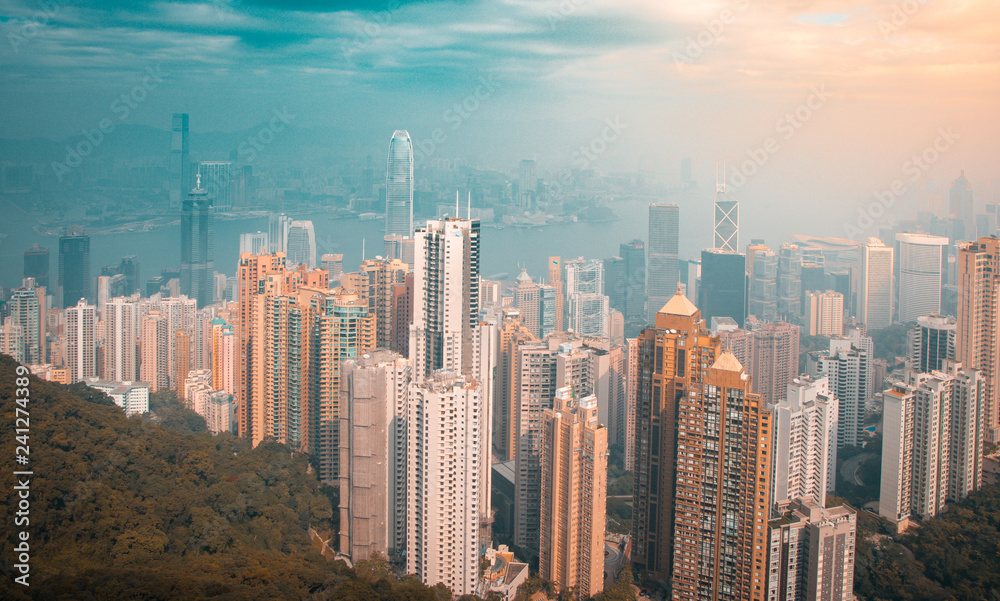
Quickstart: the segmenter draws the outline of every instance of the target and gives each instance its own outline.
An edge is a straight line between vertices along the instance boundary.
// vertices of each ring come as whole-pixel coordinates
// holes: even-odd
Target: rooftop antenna
[[[468,212],[467,216],[470,221],[471,219],[471,191],[469,191],[468,194]]]
[[[199,172],[196,176],[196,189],[200,189],[201,175]]]
[[[459,192],[460,191],[456,190],[456,202],[455,217],[456,219],[460,217],[459,212]]]
[[[365,259],[365,248],[366,238],[363,237],[362,252],[362,261],[366,260]]]

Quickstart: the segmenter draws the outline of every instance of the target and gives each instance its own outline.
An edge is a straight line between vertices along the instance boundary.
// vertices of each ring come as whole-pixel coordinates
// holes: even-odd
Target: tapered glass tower
[[[413,147],[408,132],[404,130],[396,130],[390,142],[387,165],[386,186],[386,235],[396,234],[404,236],[413,236]]]

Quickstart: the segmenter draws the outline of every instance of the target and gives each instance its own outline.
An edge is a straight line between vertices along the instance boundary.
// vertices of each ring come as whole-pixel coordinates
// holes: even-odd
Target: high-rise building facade
[[[853,591],[857,516],[855,510],[846,505],[826,508],[824,502],[810,497],[795,499],[787,510],[768,525],[769,567],[767,582],[767,600],[772,601],[853,601],[855,597]]]
[[[228,161],[210,161],[200,163],[198,167],[198,176],[202,184],[213,200],[213,206],[216,211],[227,212],[232,211],[234,204],[233,171],[233,164]]]
[[[838,448],[846,446],[860,446],[864,439],[865,406],[870,394],[871,363],[872,357],[870,351],[856,346],[850,339],[844,338],[831,339],[829,351],[813,352],[808,354],[806,362],[807,374],[813,378],[828,377],[831,394],[839,401],[837,444]]]
[[[978,371],[964,369],[954,361],[945,360],[944,371],[921,373],[910,370],[906,372],[905,379],[884,392],[883,452],[882,457],[879,514],[894,523],[900,531],[905,530],[913,519],[928,519],[942,512],[947,500],[958,501],[980,486],[982,475],[981,466],[982,448],[981,401],[984,388],[982,378]]]
[[[598,422],[597,396],[576,397],[571,387],[557,389],[552,407],[542,412],[541,491],[539,561],[539,574],[562,590],[573,587],[577,599],[589,599],[604,589],[604,549],[607,484],[608,431]]]
[[[959,247],[957,275],[958,299],[957,359],[967,367],[977,369],[981,372],[986,383],[986,397],[984,401],[984,416],[987,440],[994,443],[1000,440],[1000,241],[996,238],[981,238],[976,242],[967,243]]]
[[[832,290],[828,290],[824,292],[814,291],[806,293],[805,312],[806,323],[809,335],[816,336],[838,337],[843,335],[844,315],[844,300],[843,295]]]
[[[97,321],[96,306],[88,305],[82,297],[75,305],[65,309],[65,324],[66,346],[65,356],[66,364],[69,369],[69,380],[71,384],[89,377],[95,377],[97,372],[96,347],[96,335]]]
[[[80,299],[91,299],[90,258],[90,239],[81,226],[74,225],[65,229],[59,240],[58,284],[62,293],[62,307],[67,308],[75,306]]]
[[[645,311],[646,299],[646,258],[645,243],[641,240],[637,239],[620,245],[620,254],[624,261],[624,295],[622,312],[625,317],[626,321],[645,321],[646,317]]]
[[[313,222],[308,220],[301,221],[296,220],[290,223],[286,243],[286,266],[291,269],[304,264],[310,269],[316,268],[316,243]]]
[[[963,221],[970,225],[974,217],[974,213],[973,190],[971,184],[962,170],[961,174],[952,184],[949,195],[949,212],[952,217]],[[966,232],[972,232],[972,229],[967,229]]]
[[[410,348],[409,357],[413,362],[415,377],[422,378],[441,368],[472,376],[477,361],[478,327],[480,316],[480,298],[479,294],[480,228],[478,220],[449,219],[438,221],[431,220],[414,234],[415,246],[413,320],[410,330]]]
[[[739,226],[740,222],[739,211],[739,202],[727,193],[724,181],[717,185],[715,200],[714,235],[714,248],[732,253],[738,253],[740,249],[739,236]]]
[[[49,285],[50,262],[49,255],[49,249],[36,244],[24,252],[23,278],[33,278],[38,286],[48,289]]]
[[[706,323],[710,323],[713,317],[731,317],[742,328],[746,317],[746,289],[745,259],[744,254],[716,249],[707,249],[702,251],[702,272],[699,290],[699,304]]]
[[[798,326],[782,322],[777,322],[764,325],[753,332],[751,358],[746,370],[751,374],[752,391],[761,396],[765,403],[772,404],[784,396],[787,387],[799,372],[800,338],[800,330]]]
[[[14,355],[19,361],[29,364],[40,364],[45,362],[46,356],[45,348],[46,336],[46,293],[45,288],[39,286],[33,278],[27,276],[22,282],[22,286],[13,290],[8,301],[4,307],[4,315],[22,329],[21,345],[13,345],[20,350]]]
[[[407,453],[406,423],[408,391],[411,381],[410,363],[392,351],[380,350],[343,362],[339,395],[342,400],[339,429],[341,434],[339,446],[341,469],[338,477],[340,493],[340,553],[356,562],[378,553],[399,561],[406,547]]]
[[[254,233],[244,233],[240,234],[240,253],[257,254],[263,254],[268,252],[269,245],[268,242],[268,233],[259,231]]]
[[[144,315],[141,319],[140,332],[140,368],[139,373],[141,380],[149,384],[150,391],[155,392],[169,388],[171,375],[169,357],[170,353],[169,318],[157,310],[153,310]]]
[[[137,350],[137,344],[141,335],[138,304],[134,299],[125,297],[115,297],[109,301],[105,307],[103,320],[105,329],[103,340],[104,344],[102,378],[107,380],[122,381],[130,381],[139,380],[139,364],[140,354]],[[151,381],[146,380],[151,386],[155,384]]]
[[[377,258],[363,261],[360,267],[360,272],[367,277],[367,290],[365,294],[369,304],[369,312],[376,317],[376,347],[383,349],[393,348],[393,331],[395,326],[394,307],[394,293],[397,285],[404,284],[408,270],[408,265],[398,258],[390,260]]]
[[[480,552],[483,542],[480,525],[481,516],[490,510],[481,493],[490,486],[482,477],[489,474],[482,466],[489,463],[488,449],[481,444],[488,436],[482,429],[484,422],[483,386],[476,381],[445,370],[410,385],[406,424],[407,445],[406,572],[415,575],[427,585],[445,584],[457,596],[475,594],[478,580]]]
[[[647,323],[653,323],[657,311],[670,300],[676,289],[678,281],[679,255],[679,208],[677,204],[651,203],[649,207],[649,215],[647,257],[647,291],[648,295],[647,314]]]
[[[756,316],[760,321],[778,321],[778,258],[777,254],[766,248],[754,252],[750,279],[749,300],[748,314]]]
[[[858,297],[858,321],[866,325],[869,331],[889,327],[893,321],[893,293],[894,255],[893,248],[885,245],[879,238],[870,237],[867,243],[861,247],[861,261],[859,270]]]
[[[548,284],[556,291],[554,307],[555,331],[563,331],[566,327],[564,306],[565,296],[562,273],[562,259],[558,256],[550,256],[548,259]]]
[[[779,318],[790,323],[797,323],[802,314],[801,300],[802,296],[802,253],[798,245],[790,243],[784,243],[779,247],[778,258],[778,289],[777,310]]]
[[[901,324],[915,321],[922,316],[941,312],[942,288],[944,283],[946,252],[949,238],[919,233],[898,233],[896,237],[897,307],[896,318]]]
[[[929,372],[942,369],[942,364],[945,359],[955,360],[957,353],[957,321],[954,317],[932,314],[919,317],[915,328],[908,332],[908,359],[910,363],[909,367],[919,372]]]
[[[522,324],[527,328],[537,337],[541,338],[539,309],[540,293],[539,286],[527,273],[523,267],[521,273],[515,278],[516,284],[514,291],[514,308],[518,311]]]
[[[292,219],[283,213],[279,214],[269,213],[268,236],[268,250],[272,253],[287,253],[287,248],[288,235]]]
[[[190,191],[183,200],[181,223],[180,293],[190,298],[195,299],[199,308],[211,305],[214,300],[214,211],[212,198],[207,191],[201,188],[199,180],[196,188]]]
[[[182,202],[191,184],[188,134],[189,128],[189,115],[184,113],[176,113],[172,115],[170,159],[168,179],[169,207],[175,210],[181,208]]]
[[[808,496],[825,500],[827,493],[832,492],[836,482],[838,401],[830,392],[828,379],[824,377],[813,379],[803,374],[787,385],[787,394],[774,405],[774,471],[772,505],[784,510],[790,501]]]
[[[750,392],[750,379],[732,354],[720,350],[720,342],[704,326],[700,311],[679,291],[658,313],[655,326],[644,330],[639,338],[639,379],[637,395],[636,456],[633,520],[633,562],[650,573],[651,577],[669,582],[674,599],[764,599],[767,574],[765,528],[770,509],[771,447],[771,415],[758,396]]]
[[[321,263],[320,267],[329,273],[329,280],[331,284],[335,282],[340,282],[343,274],[343,255],[338,253],[339,254],[323,254],[321,258]]]
[[[390,142],[387,163],[386,188],[386,222],[385,231],[386,235],[397,234],[403,236],[411,236],[413,231],[413,146],[408,131],[396,129]]]

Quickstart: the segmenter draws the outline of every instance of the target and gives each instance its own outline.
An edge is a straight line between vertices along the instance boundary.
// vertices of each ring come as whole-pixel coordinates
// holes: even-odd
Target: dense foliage
[[[319,555],[307,529],[336,532],[336,513],[328,489],[321,487],[305,456],[269,442],[252,449],[245,441],[226,435],[199,434],[198,420],[169,398],[155,398],[153,416],[128,418],[101,393],[81,385],[66,387],[31,378],[29,387],[31,496],[30,517],[30,588],[13,583],[15,535],[23,529],[9,522],[0,541],[0,599],[88,600],[102,599],[187,600],[301,599],[450,600],[449,592],[424,586],[411,577],[398,580],[383,566],[362,562],[353,570]],[[15,453],[15,361],[0,355],[0,448],[9,462]],[[6,520],[12,520],[17,502],[11,469],[3,472],[0,510]]]

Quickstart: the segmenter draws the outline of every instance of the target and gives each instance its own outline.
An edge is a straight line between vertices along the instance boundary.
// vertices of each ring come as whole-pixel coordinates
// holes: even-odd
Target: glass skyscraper
[[[89,239],[82,227],[75,225],[67,228],[59,240],[59,260],[58,283],[63,293],[63,308],[74,307],[80,299],[90,299],[90,258]]]
[[[651,203],[649,207],[649,238],[647,262],[648,275],[647,280],[648,301],[647,312],[647,323],[653,323],[660,308],[670,300],[676,291],[678,281],[679,223],[679,208],[677,204]]]
[[[169,168],[169,199],[170,207],[175,209],[180,207],[185,194],[190,184],[190,171],[188,141],[188,134],[189,126],[187,113],[176,113],[172,115],[171,140],[171,150]]]
[[[214,211],[211,194],[200,187],[200,176],[197,187],[189,192],[183,203],[181,221],[181,242],[180,293],[197,301],[198,309],[210,305],[214,299]]]
[[[404,236],[413,236],[413,147],[408,132],[404,130],[396,130],[390,142],[387,164],[386,187],[386,224],[385,231],[386,235],[398,234]]]

